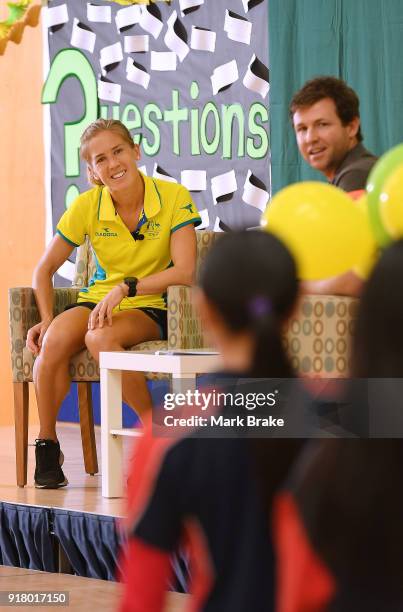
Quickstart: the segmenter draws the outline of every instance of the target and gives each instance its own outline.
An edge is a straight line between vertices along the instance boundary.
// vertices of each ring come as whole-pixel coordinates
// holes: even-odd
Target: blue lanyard
[[[131,233],[135,241],[144,239],[144,235],[140,234],[140,230],[143,225],[147,222],[147,218],[143,209],[139,220],[135,230]]]

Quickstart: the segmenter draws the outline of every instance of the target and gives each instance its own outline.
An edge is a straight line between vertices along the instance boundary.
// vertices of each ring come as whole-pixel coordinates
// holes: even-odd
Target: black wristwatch
[[[124,282],[128,287],[129,291],[128,292],[128,297],[134,297],[136,296],[137,288],[138,278],[134,277],[126,277],[128,278],[124,278]]]

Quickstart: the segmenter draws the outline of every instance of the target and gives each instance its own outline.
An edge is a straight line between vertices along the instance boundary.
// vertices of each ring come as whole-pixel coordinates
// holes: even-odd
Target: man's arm
[[[331,295],[337,295],[355,297],[360,297],[364,283],[364,281],[353,271],[351,270],[345,273],[325,279],[314,281],[305,281],[301,282],[301,288],[302,292],[308,294]]]

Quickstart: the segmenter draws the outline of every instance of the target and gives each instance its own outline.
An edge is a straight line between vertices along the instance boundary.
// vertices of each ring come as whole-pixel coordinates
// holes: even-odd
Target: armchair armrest
[[[330,295],[318,295],[306,294],[301,297],[297,308],[285,326],[283,335],[286,348],[289,354],[293,367],[304,376],[329,378],[348,377],[350,364],[350,350],[351,338],[353,334],[358,304],[358,298]]]
[[[192,288],[187,286],[177,285],[168,287],[168,348],[173,350],[178,349],[193,349],[208,348],[202,328],[201,322],[196,313],[192,300]]]
[[[25,346],[28,330],[33,326],[40,321],[40,317],[32,287],[18,287],[9,289],[9,314],[11,349],[11,355],[13,382],[24,382],[23,350]],[[73,303],[77,300],[78,289],[69,287],[67,288],[55,288],[54,311],[55,315],[63,311],[66,305]]]

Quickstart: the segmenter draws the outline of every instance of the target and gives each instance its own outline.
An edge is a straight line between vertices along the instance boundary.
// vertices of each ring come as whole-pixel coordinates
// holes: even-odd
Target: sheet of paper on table
[[[162,350],[155,351],[155,355],[219,355],[218,351],[198,349],[183,349],[171,350],[166,349]]]

